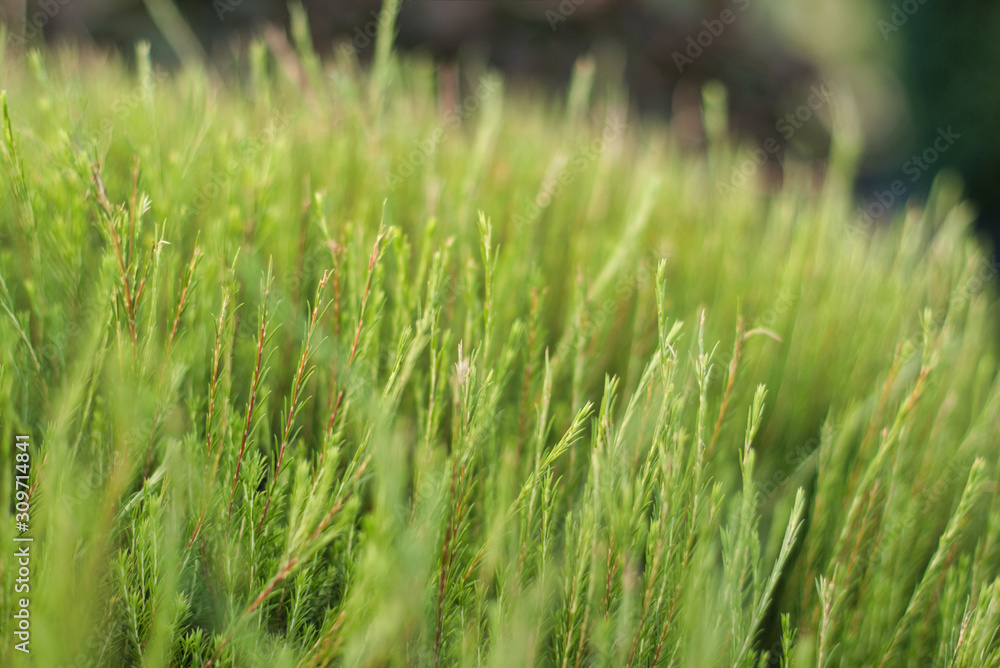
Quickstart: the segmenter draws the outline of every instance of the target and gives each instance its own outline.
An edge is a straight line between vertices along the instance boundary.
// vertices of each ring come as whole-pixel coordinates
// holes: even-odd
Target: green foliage
[[[91,54],[9,55],[5,62],[0,227],[0,432],[32,436],[32,654],[13,648],[14,562],[6,546],[0,553],[3,665],[92,666],[554,665],[559,666],[1000,666],[1000,509],[996,492],[1000,399],[992,263],[966,232],[971,214],[945,176],[924,209],[910,208],[893,227],[859,231],[838,162],[818,189],[793,167],[782,190],[764,195],[749,186],[720,197],[739,159],[718,127],[707,157],[681,154],[667,128],[630,119],[616,92],[595,100],[582,66],[565,109],[505,93],[496,79],[467,80],[465,99],[434,93],[439,77],[424,63],[399,64],[383,46],[374,76],[363,77],[349,52],[325,69],[299,38],[300,62],[253,46],[248,69],[230,81],[194,67],[164,77],[139,49],[135,71]],[[3,449],[0,494],[13,499],[12,454]],[[0,542],[14,546],[15,515],[3,513]]]

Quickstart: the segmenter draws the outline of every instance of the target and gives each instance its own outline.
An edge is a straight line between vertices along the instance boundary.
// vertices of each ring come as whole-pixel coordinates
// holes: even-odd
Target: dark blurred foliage
[[[718,14],[735,6],[731,0],[689,3],[686,12],[681,3],[665,11],[641,0],[560,0],[460,2],[444,0],[407,1],[402,7],[398,42],[402,48],[427,50],[438,58],[453,60],[463,52],[479,55],[517,81],[536,81],[558,91],[568,80],[578,57],[594,53],[605,68],[604,79],[625,83],[639,109],[682,117],[682,139],[698,144],[700,131],[697,113],[687,113],[699,106],[702,82],[719,79],[727,87],[734,130],[762,138],[772,135],[789,99],[804,99],[820,75],[810,63],[757,38],[744,21],[720,24]],[[341,22],[324,19],[329,4],[314,1],[305,5],[325,41],[336,38]],[[685,54],[690,39],[707,31],[701,21],[710,20],[719,34],[689,62],[675,60],[675,54]],[[362,25],[380,3],[372,0],[356,0],[357,13],[353,25]],[[825,136],[812,151],[825,152]]]
[[[759,141],[779,137],[778,159],[789,152],[801,160],[823,159],[829,147],[827,110],[820,111],[785,141],[776,132],[785,116],[807,101],[811,87],[844,63],[895,59],[893,81],[902,81],[906,99],[904,112],[883,113],[874,107],[897,105],[895,88],[878,84],[854,91],[862,111],[884,118],[865,129],[870,158],[862,167],[858,196],[870,200],[900,176],[908,158],[932,147],[940,128],[951,128],[962,137],[912,184],[894,205],[928,190],[934,171],[945,165],[959,170],[995,233],[1000,218],[1000,124],[1000,3],[970,0],[847,0],[836,7],[808,2],[789,7],[769,0],[402,0],[397,43],[402,50],[428,53],[444,65],[467,59],[502,69],[513,87],[527,85],[561,94],[580,55],[597,55],[599,84],[625,83],[637,108],[670,117],[679,140],[687,147],[700,148],[704,139],[700,121],[701,84],[710,80],[720,80],[727,88],[732,131]],[[27,0],[0,0],[0,6],[10,22],[41,16],[46,39],[80,37],[119,47],[127,54],[136,39],[151,41],[154,57],[168,63],[177,59],[146,7],[166,0]],[[223,61],[246,46],[246,38],[268,24],[288,26],[289,12],[281,0],[175,0],[177,6],[209,55]],[[371,58],[380,0],[303,0],[316,48],[327,52],[339,44],[351,44],[363,62]],[[776,27],[782,16],[793,17],[793,40],[782,40]],[[771,161],[763,173],[779,179],[778,161]],[[824,49],[810,49],[810,42],[826,44]],[[728,11],[736,19],[721,24]],[[830,16],[841,22],[838,33]]]
[[[1000,222],[1000,3],[983,0],[952,0],[948,3],[924,0],[912,14],[897,0],[890,2],[883,0],[886,7],[885,14],[891,18],[891,11],[902,11],[906,19],[895,33],[882,26],[893,40],[897,35],[902,41],[901,74],[907,90],[913,118],[913,151],[920,151],[933,144],[939,128],[951,126],[963,137],[941,156],[941,165],[953,167],[962,173],[970,195],[981,207],[983,221],[996,235]]]
[[[738,14],[754,0],[696,0],[673,4],[642,0],[402,0],[397,43],[402,50],[420,50],[446,63],[465,58],[477,59],[504,72],[514,87],[524,83],[557,92],[567,83],[577,58],[595,54],[601,68],[597,82],[625,83],[637,108],[674,118],[678,137],[685,145],[697,147],[703,142],[700,120],[701,83],[719,79],[728,91],[733,131],[761,139],[776,135],[775,124],[809,95],[809,87],[820,79],[817,70],[807,61],[763,38],[747,20],[736,20],[720,29],[719,14],[727,10]],[[36,15],[39,5],[57,3],[61,9],[44,23],[48,40],[80,36],[115,45],[127,53],[136,39],[150,40],[154,57],[165,63],[177,58],[157,29],[142,0],[29,0],[27,16]],[[208,53],[227,57],[235,35],[245,35],[268,23],[288,24],[288,12],[283,3],[273,0],[176,0],[176,4]],[[328,51],[340,43],[353,44],[362,62],[370,59],[380,0],[304,0],[314,44],[321,51]],[[808,158],[822,158],[829,140],[823,124],[812,123],[797,136],[794,148]],[[702,22],[709,21],[718,33],[699,55],[679,67],[676,54],[690,53],[692,39],[709,29]]]
[[[111,44],[125,54],[131,54],[136,40],[146,40],[152,44],[153,57],[164,63],[176,63],[176,57],[152,18],[143,0],[0,0],[8,16],[15,16],[23,12],[27,32],[34,36],[33,26],[42,21],[45,37],[49,41],[58,40],[91,39],[100,44]],[[208,52],[237,33],[245,33],[268,23],[286,24],[288,15],[284,3],[271,0],[224,0],[220,6],[211,0],[178,0],[173,3],[180,11]],[[219,14],[223,5],[226,9]]]

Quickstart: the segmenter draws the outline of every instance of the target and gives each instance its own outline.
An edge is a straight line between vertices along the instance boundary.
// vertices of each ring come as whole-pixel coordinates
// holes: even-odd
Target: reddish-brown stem
[[[324,517],[310,536],[310,541],[315,540],[328,525],[333,518],[351,498],[353,491],[348,491],[344,498],[339,500],[335,503]],[[359,465],[353,476],[355,485],[360,479],[367,467],[370,460],[366,457]]]
[[[733,356],[729,364],[727,385],[724,394],[717,421],[714,428],[713,435],[706,453],[706,457],[710,458],[714,450],[727,410],[728,405],[735,380],[736,374],[742,350],[743,334],[743,325],[742,318],[738,318],[737,323],[737,328],[736,339],[734,343]]]
[[[282,568],[272,579],[264,589],[242,614],[237,622],[237,626],[254,612],[267,598],[281,582],[285,580],[299,563],[300,556],[292,556],[287,559]],[[349,490],[342,498],[338,499],[314,530],[309,539],[310,542],[316,540],[332,519],[343,507],[352,496],[354,490]],[[231,629],[220,644],[211,658],[203,664],[203,668],[209,668],[218,657],[231,640],[233,632]],[[367,457],[359,466],[353,477],[355,483],[359,480],[367,466],[368,462]]]
[[[196,526],[189,540],[186,545],[185,549],[189,549],[196,539],[200,531],[204,518],[205,514],[204,510],[203,510],[196,524]]]
[[[333,294],[334,292],[333,305],[334,333],[339,339],[340,331],[340,283],[339,279],[340,273],[339,258],[342,247],[333,241],[329,241],[328,246],[331,253],[333,264]]]
[[[210,459],[212,451],[212,428],[220,358],[222,337],[226,310],[229,298],[229,292],[227,288],[224,293],[214,354],[212,378],[210,387],[209,406],[206,421],[206,454]],[[194,530],[186,546],[190,547],[196,539],[204,520],[208,507],[207,500],[201,511]],[[213,468],[212,479],[214,484],[215,471]],[[208,469],[208,461],[206,461],[206,474]]]
[[[642,609],[640,614],[631,646],[627,663],[625,668],[630,668],[634,665],[634,661],[641,635],[646,622],[652,599],[653,593],[653,589],[659,569],[659,563],[662,557],[662,552],[657,551],[654,555],[652,563],[645,575],[647,583],[643,599]]]
[[[327,439],[332,434],[333,426],[335,423],[344,395],[344,390],[340,390],[337,394],[335,402],[332,409],[328,423],[327,432]]]
[[[527,417],[533,367],[534,363],[533,353],[536,335],[535,327],[538,305],[538,287],[533,287],[532,294],[531,316],[528,335],[527,353],[528,357],[524,372],[522,390],[522,397],[518,429],[518,438],[515,450],[515,470],[519,470],[524,439],[527,426]]]
[[[129,211],[128,246],[128,257],[134,257],[135,226],[137,215],[138,187],[139,163],[139,158],[136,154],[133,161],[132,188]]]
[[[233,480],[230,501],[228,509],[228,514],[231,521],[231,513],[243,457],[245,453],[246,446],[253,422],[253,415],[260,382],[263,352],[265,341],[267,317],[266,306],[269,295],[270,285],[265,290],[263,311],[261,317],[259,329],[257,350],[253,382],[251,388],[245,425]]]
[[[240,620],[241,622],[254,612],[267,598],[274,590],[276,586],[286,579],[298,563],[298,557],[293,556],[286,561],[282,568],[272,579],[264,589],[241,616]],[[209,668],[219,656],[224,648],[228,645],[232,638],[232,631],[230,631],[221,642],[212,657],[203,664],[203,668]]]
[[[172,346],[178,327],[180,318],[182,314],[190,288],[197,262],[201,254],[200,247],[196,246],[193,252],[192,259],[189,265],[187,277],[181,293],[168,341],[166,349],[166,357],[169,357]]]
[[[318,320],[322,304],[322,293],[326,286],[329,274],[326,270],[318,285],[317,296],[312,312],[309,326],[299,362],[287,416],[283,431],[281,444],[276,462],[272,484],[269,488],[267,498],[258,527],[258,534],[262,529],[269,510],[271,498],[271,493],[279,475],[284,453],[287,447],[293,424],[302,384],[309,356],[311,342]]]
[[[440,666],[440,651],[443,629],[443,612],[447,573],[451,560],[451,541],[454,528],[454,512],[449,520],[446,530],[442,552],[442,560],[439,578],[439,583],[437,607],[437,621],[435,639],[435,666]],[[452,473],[449,494],[451,499],[455,499],[456,483],[458,475],[457,470]]]
[[[467,581],[470,576],[475,568],[482,560],[485,555],[486,546],[484,545],[479,551],[470,564],[466,572],[463,577],[463,583]]]
[[[206,452],[210,457],[212,448],[212,423],[214,415],[214,409],[217,385],[222,339],[226,310],[229,298],[229,289],[224,292],[220,315],[213,361],[213,369],[209,399],[209,407],[206,422]]]
[[[93,178],[99,202],[107,215],[108,219],[108,226],[112,240],[122,279],[123,297],[125,302],[126,312],[129,322],[129,331],[133,344],[133,354],[137,347],[137,338],[135,328],[134,316],[135,312],[121,242],[114,225],[113,208],[108,199],[104,185],[100,177],[98,164],[93,167]]]
[[[369,258],[368,272],[357,324],[345,374],[345,384],[349,378],[358,349],[363,328],[365,314],[370,298],[374,274],[374,270],[380,256],[381,244],[386,235],[385,229],[381,227]],[[327,438],[331,435],[335,421],[344,397],[344,392],[342,388],[337,395],[336,402],[328,422],[327,431]]]
[[[136,270],[136,278],[138,281],[138,285],[133,300],[133,320],[135,314],[137,311],[146,282],[148,271],[151,266],[152,257],[157,245],[155,243],[151,245],[147,254],[145,263],[142,265],[145,269],[144,274],[141,279],[138,278],[138,274]]]
[[[280,582],[287,578],[291,571],[298,564],[298,558],[293,556],[287,560],[280,572],[274,577],[248,608],[244,614],[246,616],[253,613],[256,609],[273,591]]]
[[[675,614],[677,601],[678,602],[681,589],[679,584],[675,589],[668,616],[660,635],[653,661],[650,665],[657,665],[669,630]]]

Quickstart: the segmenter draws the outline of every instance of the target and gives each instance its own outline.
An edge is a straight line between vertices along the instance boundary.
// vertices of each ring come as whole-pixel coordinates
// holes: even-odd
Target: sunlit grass
[[[792,166],[781,191],[765,195],[749,184],[724,198],[717,193],[742,156],[718,134],[704,156],[680,153],[667,127],[629,115],[621,94],[593,95],[584,63],[563,106],[509,95],[495,75],[467,76],[456,100],[440,93],[435,70],[383,56],[374,75],[363,75],[348,51],[323,68],[309,51],[282,65],[257,44],[242,70],[227,78],[198,69],[160,74],[140,47],[134,68],[95,54],[6,54],[1,77],[6,92],[0,226],[0,433],[32,437],[31,654],[14,649],[14,504],[0,523],[2,664],[42,666],[595,665],[616,666],[998,666],[1000,519],[996,490],[1000,417],[994,280],[997,259],[967,236],[971,212],[948,177],[940,177],[925,208],[909,208],[892,227],[860,230],[848,190],[849,160],[835,161],[818,191]],[[0,494],[14,499],[13,449],[4,448]]]

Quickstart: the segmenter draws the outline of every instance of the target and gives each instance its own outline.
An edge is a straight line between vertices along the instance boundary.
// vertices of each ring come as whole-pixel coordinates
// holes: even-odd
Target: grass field
[[[779,191],[731,185],[747,154],[726,136],[719,90],[706,89],[707,151],[683,154],[667,126],[628,114],[623,91],[592,90],[588,63],[581,63],[564,103],[513,94],[491,73],[464,70],[464,94],[450,100],[431,64],[396,61],[383,37],[373,71],[364,74],[348,50],[322,65],[301,38],[297,50],[272,54],[260,43],[226,76],[190,66],[168,77],[151,66],[142,46],[130,68],[114,57],[64,52],[0,55],[4,137],[0,159],[0,476],[0,662],[5,666],[861,666],[978,667],[1000,665],[1000,543],[997,258],[969,235],[972,212],[952,177],[939,176],[925,207],[902,210],[892,225],[869,225],[851,198],[852,132],[843,125],[824,175],[792,164]]]

